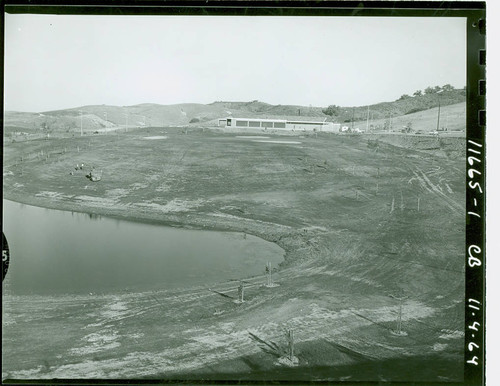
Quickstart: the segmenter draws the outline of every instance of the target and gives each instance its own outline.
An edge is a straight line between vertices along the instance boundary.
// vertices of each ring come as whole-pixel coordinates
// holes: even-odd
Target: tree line
[[[423,93],[422,90],[418,90],[413,93],[413,96],[418,96],[434,94],[441,92],[446,92],[456,90],[454,89],[456,88],[449,84],[445,84],[444,86],[436,86],[432,87],[430,86],[424,89]],[[404,94],[397,100],[401,100],[410,98],[409,94]]]

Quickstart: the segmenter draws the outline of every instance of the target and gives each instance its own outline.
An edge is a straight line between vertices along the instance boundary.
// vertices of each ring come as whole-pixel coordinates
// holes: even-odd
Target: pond
[[[3,228],[10,250],[10,264],[3,290],[12,294],[34,294],[103,293],[127,291],[141,291],[189,287],[197,285],[209,285],[233,279],[239,279],[264,273],[268,260],[275,267],[283,260],[284,250],[275,244],[253,236],[240,233],[185,229],[127,221],[81,213],[47,209],[3,200]]]

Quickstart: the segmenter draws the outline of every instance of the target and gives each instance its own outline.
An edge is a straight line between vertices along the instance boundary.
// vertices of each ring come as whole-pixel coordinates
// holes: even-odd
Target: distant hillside
[[[253,117],[254,116],[295,116],[318,117],[327,117],[322,111],[324,109],[320,107],[293,105],[273,105],[255,100],[250,102],[215,102],[207,106],[219,106],[230,111],[237,111],[243,113],[247,113],[247,116]]]
[[[4,121],[4,129],[6,133],[14,131],[31,132],[69,132],[79,132],[81,127],[86,131],[102,131],[106,129],[112,129],[130,127],[149,127],[183,126],[193,124],[215,125],[218,118],[230,116],[271,118],[304,119],[327,120],[341,123],[366,120],[368,112],[368,106],[348,107],[335,106],[321,107],[290,105],[273,105],[255,100],[248,102],[226,102],[220,101],[206,104],[189,103],[170,105],[149,104],[151,103],[127,106],[91,105],[62,110],[48,111],[40,113],[15,112],[9,111],[5,112]],[[384,102],[369,106],[370,115],[370,120],[383,120],[392,117],[403,116],[437,107],[439,103],[444,106],[465,102],[465,90],[450,90],[438,94],[434,93],[410,97],[404,96],[395,102]]]
[[[463,89],[455,89],[448,91],[444,91],[440,93],[433,93],[416,96],[403,96],[399,100],[391,102],[384,102],[368,106],[346,107],[337,106],[333,105],[323,111],[332,111],[331,120],[342,123],[347,122],[363,120],[367,120],[368,108],[370,115],[370,119],[381,119],[398,116],[402,116],[413,113],[430,109],[435,107],[452,105],[466,101],[466,91]]]
[[[390,117],[392,118],[370,119],[368,122],[365,115],[364,119],[354,122],[354,127],[362,129],[372,129],[377,131],[384,130],[390,130],[400,132],[405,127],[411,127],[412,131],[416,132],[420,131],[425,132],[433,131],[437,130],[437,122],[439,113],[439,129],[450,131],[464,131],[466,123],[466,102],[443,106],[438,111],[437,107],[403,115]],[[349,122],[344,124],[348,126],[352,126]]]
[[[79,132],[82,125],[84,131],[101,131],[105,129],[112,129],[128,127],[149,127],[183,126],[191,123],[216,124],[218,118],[230,116],[261,117],[267,118],[278,117],[292,117],[299,116],[303,119],[308,116],[324,119],[329,117],[322,113],[320,107],[286,106],[278,105],[276,106],[254,101],[255,102],[218,102],[207,105],[190,103],[172,105],[144,104],[129,106],[94,105],[62,110],[48,111],[40,113],[6,112],[4,126],[6,131],[43,132]]]
[[[58,132],[62,131],[69,132],[79,132],[82,125],[84,131],[95,131],[109,129],[130,127],[165,126],[179,126],[186,125],[195,118],[201,121],[213,120],[219,117],[228,115],[224,108],[200,104],[161,105],[157,104],[139,104],[141,105],[127,106],[92,105],[75,108],[38,113],[6,112],[4,126],[7,131],[12,130],[31,132],[35,131]]]

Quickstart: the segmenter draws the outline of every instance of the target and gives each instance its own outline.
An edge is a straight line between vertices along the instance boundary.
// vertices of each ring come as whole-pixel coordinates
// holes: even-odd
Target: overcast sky
[[[321,106],[329,105],[356,106],[394,100],[403,94],[430,86],[449,84],[462,88],[466,83],[466,20],[461,18],[271,17],[175,16],[119,16],[15,15],[5,14],[5,110],[40,112],[91,104],[130,105],[141,103],[169,104],[190,102],[209,103],[217,100],[236,101],[258,100],[274,104],[291,104]]]

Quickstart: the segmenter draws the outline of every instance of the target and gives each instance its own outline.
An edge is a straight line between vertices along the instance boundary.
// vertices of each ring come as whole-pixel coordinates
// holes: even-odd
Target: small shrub
[[[411,114],[414,113],[425,110],[427,109],[424,107],[416,107],[418,108],[414,108],[405,113],[405,115]]]

